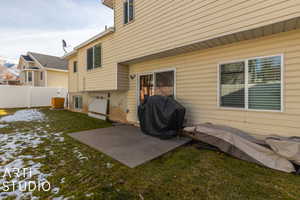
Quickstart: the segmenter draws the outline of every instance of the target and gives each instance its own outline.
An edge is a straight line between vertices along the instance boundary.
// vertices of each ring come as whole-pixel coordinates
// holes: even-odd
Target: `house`
[[[4,60],[3,59],[2,61],[0,57],[0,85],[18,85],[20,84],[19,71],[17,68],[18,67],[14,64],[8,63]]]
[[[67,60],[63,59],[59,57],[30,52],[28,52],[27,55],[21,55],[19,61],[18,65],[18,69],[22,71],[20,73],[21,85],[28,85],[36,87],[49,87],[64,88],[68,88],[68,73]]]
[[[137,122],[137,108],[146,95],[170,95],[177,99],[187,110],[187,123],[194,124],[207,122],[226,125],[241,129],[250,133],[263,135],[276,134],[287,136],[299,136],[300,102],[300,5],[299,0],[255,0],[247,1],[241,0],[231,1],[227,0],[211,1],[192,1],[120,0],[102,0],[103,4],[114,10],[114,27],[108,29],[78,46],[64,58],[68,59],[71,109],[87,112],[89,103],[96,98],[109,98],[109,117],[113,120],[129,122]]]

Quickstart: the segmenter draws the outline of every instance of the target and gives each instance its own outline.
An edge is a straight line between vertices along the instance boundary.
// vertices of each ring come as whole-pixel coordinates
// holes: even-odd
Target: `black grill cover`
[[[141,129],[143,133],[163,139],[169,139],[173,137],[177,136],[179,130],[183,128],[183,124],[185,115],[185,108],[175,100],[171,97],[159,96],[152,96],[146,98],[144,103],[139,106],[138,111],[138,115],[140,122]]]

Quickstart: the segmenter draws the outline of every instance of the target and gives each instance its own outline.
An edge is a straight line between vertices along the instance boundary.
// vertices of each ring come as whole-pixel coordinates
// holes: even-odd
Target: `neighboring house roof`
[[[74,48],[74,50],[66,54],[62,57],[63,59],[68,57],[76,53],[78,49],[79,49],[89,44],[94,41],[99,39],[109,34],[114,32],[115,31],[114,27],[110,27],[108,28],[95,36],[80,44]]]
[[[114,5],[113,0],[102,0],[102,3],[106,6],[113,9]]]
[[[33,62],[33,60],[30,56],[26,55],[21,55],[25,61],[32,62]]]
[[[28,54],[31,58],[35,60],[44,67],[58,70],[68,70],[68,64],[67,60],[63,59],[59,57],[42,54],[32,52],[28,52]]]

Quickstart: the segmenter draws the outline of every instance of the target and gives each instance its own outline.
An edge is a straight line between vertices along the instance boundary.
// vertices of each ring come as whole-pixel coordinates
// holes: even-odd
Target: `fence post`
[[[31,102],[32,90],[32,86],[29,86],[28,91],[28,95],[27,102],[28,100],[27,107],[30,108],[31,108]]]

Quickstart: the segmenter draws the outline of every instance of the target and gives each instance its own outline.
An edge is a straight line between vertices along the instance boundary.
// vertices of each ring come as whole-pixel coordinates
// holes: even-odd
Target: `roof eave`
[[[112,9],[114,9],[114,5],[113,0],[102,0],[102,4]]]
[[[77,53],[78,49],[79,49],[103,37],[114,32],[114,27],[111,27],[93,37],[82,43],[75,47],[74,50],[66,54],[61,58],[64,59],[65,59],[70,57]]]

